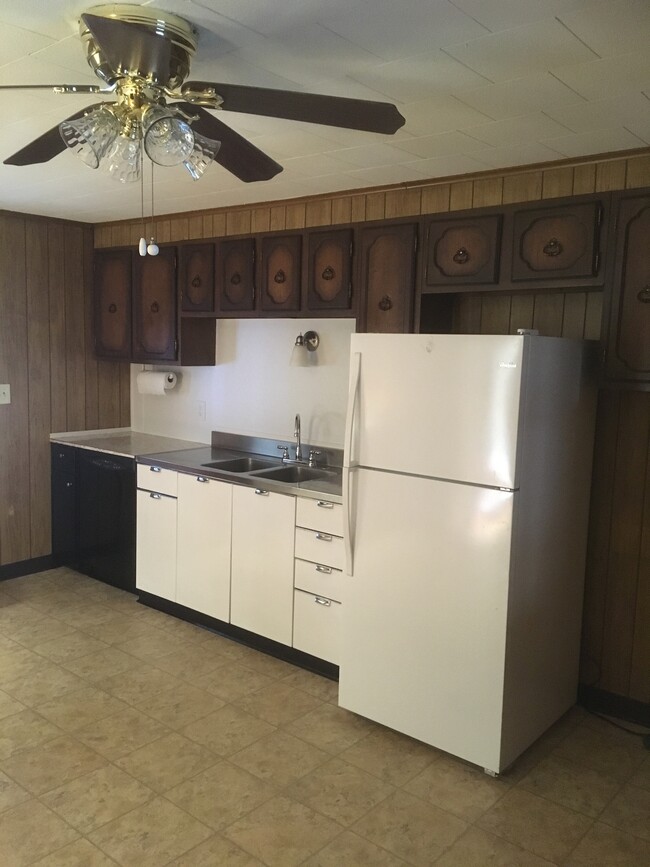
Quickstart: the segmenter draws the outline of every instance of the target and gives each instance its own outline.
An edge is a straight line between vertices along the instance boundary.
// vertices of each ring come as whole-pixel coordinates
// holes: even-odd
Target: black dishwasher
[[[77,565],[79,571],[94,578],[129,591],[135,592],[135,538],[136,502],[135,459],[102,453],[86,449],[78,449],[76,457],[78,506]]]

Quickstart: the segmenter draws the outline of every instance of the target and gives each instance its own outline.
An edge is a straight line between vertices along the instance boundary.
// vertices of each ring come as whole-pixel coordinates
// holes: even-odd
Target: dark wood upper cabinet
[[[466,287],[475,292],[481,285],[491,287],[499,281],[499,270],[502,215],[476,216],[469,215],[458,218],[430,219],[425,225],[425,266],[424,279],[426,290],[449,292],[451,286],[456,290]]]
[[[95,353],[99,358],[129,360],[131,353],[131,320],[132,260],[130,251],[120,250],[97,251],[94,260],[94,323]]]
[[[322,313],[329,311],[350,311],[352,307],[352,288],[351,275],[352,253],[352,230],[330,230],[308,233],[308,269],[306,310]]]
[[[255,310],[255,243],[253,237],[217,242],[215,254],[216,311],[220,317],[237,316]]]
[[[178,287],[181,299],[181,308],[183,312],[214,312],[215,307],[214,288],[214,245],[209,243],[183,245],[179,248],[178,277]]]
[[[177,335],[176,255],[176,249],[172,247],[161,247],[158,256],[135,257],[135,276],[133,296],[133,360],[138,362],[173,361],[177,359],[178,346]]]
[[[301,291],[301,259],[302,239],[301,235],[266,236],[261,239],[260,284],[260,310],[269,313],[297,313],[300,309]]]
[[[645,189],[644,194],[622,194],[614,198],[614,206],[617,211],[615,225],[613,278],[609,287],[609,300],[607,308],[607,329],[605,375],[608,380],[650,387],[650,243],[650,192]]]
[[[416,224],[395,224],[378,227],[359,229],[359,252],[358,281],[363,307],[360,330],[370,332],[395,333],[410,331],[415,285],[415,263],[417,228]]]
[[[599,246],[601,221],[603,209],[600,201],[593,200],[588,202],[575,201],[568,204],[532,208],[528,207],[518,208],[512,214],[512,253],[510,278],[513,283],[535,282],[541,285],[560,280],[563,287],[578,285],[592,285],[602,281]]]

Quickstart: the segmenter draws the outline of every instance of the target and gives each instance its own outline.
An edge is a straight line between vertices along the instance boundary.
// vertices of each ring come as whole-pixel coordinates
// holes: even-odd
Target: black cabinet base
[[[578,691],[578,702],[589,711],[613,717],[642,726],[650,727],[650,704],[602,690],[592,686],[580,685]]]
[[[334,664],[233,625],[146,592],[138,591],[140,603],[188,622],[207,628],[216,633],[244,644],[262,652],[338,682],[339,667]]]
[[[38,558],[34,558],[0,566],[0,581],[8,580],[14,578],[52,569],[58,566],[62,565],[54,555],[47,555]]]

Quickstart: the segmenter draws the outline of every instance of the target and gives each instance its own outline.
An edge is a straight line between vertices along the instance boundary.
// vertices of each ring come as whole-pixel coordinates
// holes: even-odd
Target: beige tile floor
[[[650,755],[639,739],[575,708],[498,780],[443,753],[337,708],[336,684],[136,603],[133,597],[66,569],[58,569],[0,583],[0,864],[4,867],[105,867],[117,864],[132,867],[260,867],[396,867],[400,865],[455,867],[570,865],[574,867],[639,867],[650,864]]]

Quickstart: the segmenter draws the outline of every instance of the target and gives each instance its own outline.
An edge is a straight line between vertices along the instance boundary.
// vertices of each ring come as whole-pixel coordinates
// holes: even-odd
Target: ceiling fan
[[[244,182],[268,180],[283,170],[278,163],[205,109],[231,111],[393,135],[406,121],[394,105],[388,103],[204,81],[186,81],[197,46],[197,32],[190,23],[170,13],[136,5],[108,5],[95,7],[80,17],[80,33],[89,64],[103,84],[99,85],[4,85],[1,89],[52,89],[55,93],[114,95],[114,101],[96,103],[78,111],[4,160],[4,164],[20,166],[46,162],[70,147],[88,165],[96,169],[101,164],[119,181],[135,181],[141,177],[143,150],[158,165],[182,165],[196,181],[213,159]]]

